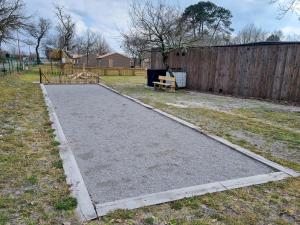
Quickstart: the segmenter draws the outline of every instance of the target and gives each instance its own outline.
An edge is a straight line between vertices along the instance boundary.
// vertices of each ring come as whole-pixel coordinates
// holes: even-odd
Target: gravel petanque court
[[[94,204],[102,204],[139,196],[198,185],[276,172],[274,169],[204,135],[196,131],[126,98],[98,85],[46,85],[47,93],[54,107],[65,136],[70,145],[89,193]]]

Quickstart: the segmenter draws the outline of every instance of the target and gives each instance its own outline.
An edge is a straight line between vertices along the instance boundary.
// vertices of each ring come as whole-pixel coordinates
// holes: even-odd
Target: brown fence
[[[207,92],[222,93],[237,96],[250,97],[293,102],[300,102],[300,43],[283,43],[279,44],[266,44],[231,46],[190,48],[186,51],[176,50],[171,52],[168,61],[170,68],[180,68],[187,72],[187,87],[191,89]],[[151,57],[151,69],[160,69],[164,68],[160,53],[153,51]]]
[[[89,73],[82,71],[83,72],[73,73],[67,73],[67,71],[60,70],[54,71],[56,70],[47,70],[44,68],[39,68],[40,83],[47,84],[98,84],[100,80],[100,75],[95,73]]]
[[[91,72],[97,74],[101,76],[146,76],[146,70],[143,68],[110,68],[90,67],[75,67],[75,66],[71,64],[59,65],[60,64],[54,65],[46,64],[39,67],[46,73],[49,74],[51,73],[56,74],[62,73],[60,74],[71,74],[80,72],[85,71]]]

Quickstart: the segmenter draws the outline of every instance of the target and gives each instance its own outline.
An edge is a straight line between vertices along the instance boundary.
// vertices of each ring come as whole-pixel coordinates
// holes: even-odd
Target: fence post
[[[97,74],[97,82],[96,80],[97,84],[99,84],[99,80],[100,74]]]
[[[42,72],[40,67],[39,69],[40,81],[40,85],[42,82]]]
[[[10,60],[8,59],[9,72],[11,76],[11,71]]]
[[[6,73],[5,68],[5,64],[3,60],[2,65],[3,63],[3,72],[5,76]]]

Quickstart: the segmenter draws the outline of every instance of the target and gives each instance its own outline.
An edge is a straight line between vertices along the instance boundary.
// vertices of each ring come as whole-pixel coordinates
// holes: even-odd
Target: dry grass
[[[0,172],[0,224],[60,224],[70,220],[74,225],[77,221],[72,210],[77,203],[69,195],[69,188],[65,181],[65,177],[62,168],[54,165],[60,162],[57,145],[54,145],[54,136],[44,102],[41,90],[38,84],[31,83],[39,78],[33,74],[28,74],[25,76],[8,76],[0,79]]]

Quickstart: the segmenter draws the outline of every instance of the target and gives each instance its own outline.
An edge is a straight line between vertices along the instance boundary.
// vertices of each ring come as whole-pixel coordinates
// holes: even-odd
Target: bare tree
[[[290,41],[300,41],[300,35],[298,34],[293,33],[295,34],[290,34],[285,37],[285,40]]]
[[[175,7],[168,5],[162,0],[158,0],[158,2],[154,3],[150,0],[146,0],[144,1],[133,1],[130,12],[133,31],[137,33],[146,40],[151,48],[156,48],[162,55],[164,64],[168,69],[167,61],[169,52],[173,49],[183,47],[186,45],[185,41],[184,32],[182,28],[184,24],[180,22],[181,13]]]
[[[57,29],[59,33],[60,37],[59,36],[60,49],[62,49],[66,48],[66,50],[71,50],[72,47],[71,42],[75,35],[75,24],[72,19],[71,15],[65,13],[63,7],[57,5],[56,7],[55,5],[56,14],[58,21]]]
[[[243,44],[255,42],[265,41],[267,37],[268,33],[269,32],[267,32],[261,28],[256,27],[254,24],[250,24],[246,26],[243,29],[238,32],[237,36],[233,39],[233,43],[238,44]]]
[[[2,42],[5,42],[12,38],[12,33],[18,29],[22,29],[26,27],[26,21],[29,17],[24,14],[24,4],[22,0],[0,0],[0,48]]]
[[[110,48],[106,41],[101,34],[92,31],[88,29],[85,33],[77,38],[76,42],[77,52],[86,56],[87,67],[89,64],[89,58],[90,54],[96,54],[100,55],[108,53],[110,50]]]
[[[111,48],[105,39],[101,34],[97,34],[96,37],[96,41],[95,45],[96,53],[99,55],[103,55],[107,53],[111,52]]]
[[[12,45],[11,47],[10,45],[9,51],[11,56],[13,57],[17,57],[19,53],[18,54],[18,50],[17,47]]]
[[[138,65],[141,66],[143,60],[145,59],[146,55],[149,51],[150,50],[149,47],[147,39],[138,35],[138,34],[131,31],[132,32],[124,33],[122,34],[123,40],[122,48],[130,55],[133,60],[134,66],[135,67],[136,66],[136,62],[138,62]]]
[[[41,63],[39,51],[40,46],[42,41],[45,37],[50,28],[50,21],[46,19],[42,18],[39,18],[38,22],[34,23],[31,24],[28,29],[28,33],[31,37],[35,39],[35,47],[37,62],[39,64]]]
[[[270,0],[270,3],[273,4],[275,3],[279,5],[279,8],[282,12],[281,16],[284,16],[287,12],[291,11],[292,12],[299,11],[300,9],[300,0]]]
[[[78,49],[79,53],[86,55],[86,58],[87,66],[89,66],[89,56],[90,54],[95,52],[95,45],[97,40],[96,38],[96,34],[93,32],[89,30],[87,30],[86,33],[79,37],[77,43],[78,41]]]

